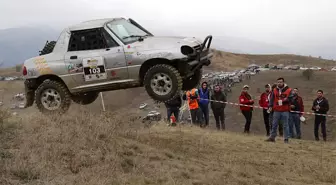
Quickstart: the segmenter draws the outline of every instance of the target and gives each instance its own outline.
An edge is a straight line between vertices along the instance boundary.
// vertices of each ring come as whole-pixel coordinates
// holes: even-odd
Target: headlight
[[[190,55],[194,54],[195,51],[192,47],[185,45],[181,47],[181,53],[185,55]]]

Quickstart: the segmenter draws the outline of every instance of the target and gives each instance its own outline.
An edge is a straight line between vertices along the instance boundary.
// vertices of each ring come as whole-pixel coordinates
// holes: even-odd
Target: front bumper
[[[213,56],[213,54],[210,50],[210,46],[212,41],[212,36],[210,35],[206,37],[202,44],[195,47],[194,48],[196,52],[196,57],[192,60],[188,62],[188,70],[186,71],[189,71],[188,75],[185,76],[188,77],[194,74],[195,71],[203,67],[204,66],[208,66],[211,64],[211,60]]]

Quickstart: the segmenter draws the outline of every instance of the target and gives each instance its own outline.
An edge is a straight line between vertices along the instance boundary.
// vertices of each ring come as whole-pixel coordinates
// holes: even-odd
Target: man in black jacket
[[[167,118],[169,122],[170,120],[170,118],[173,113],[176,119],[176,121],[178,121],[179,115],[179,110],[182,104],[182,101],[180,96],[177,96],[177,97],[165,103],[165,105],[167,109]]]
[[[317,93],[317,98],[314,100],[312,108],[313,112],[319,114],[327,114],[327,113],[329,110],[329,104],[327,99],[323,96],[323,92],[322,90],[318,90]],[[319,136],[318,132],[320,124],[321,124],[322,133],[323,137],[323,140],[326,141],[326,116],[322,115],[315,115],[314,133],[316,142],[317,141],[319,141]]]
[[[215,102],[211,101],[211,108],[213,112],[216,122],[216,126],[218,130],[223,129],[221,130],[225,130],[225,117],[224,110],[226,106],[226,103]],[[218,101],[226,102],[227,100],[226,96],[224,94],[220,89],[220,85],[216,85],[214,91],[214,92],[211,96],[211,100]]]

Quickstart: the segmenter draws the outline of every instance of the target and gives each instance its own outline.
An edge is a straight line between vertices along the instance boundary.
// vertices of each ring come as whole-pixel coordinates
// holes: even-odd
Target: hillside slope
[[[211,68],[214,69],[228,70],[235,69],[239,69],[247,67],[250,64],[256,64],[264,66],[266,64],[272,63],[275,64],[294,65],[298,65],[304,67],[309,67],[318,66],[324,68],[330,68],[336,66],[336,61],[329,60],[306,56],[284,54],[272,55],[262,55],[240,54],[233,53],[217,50],[213,50],[214,52],[213,63],[212,61]]]
[[[20,120],[13,118],[2,124],[0,138],[0,184],[5,184],[82,185],[96,185],[149,184],[214,185],[228,184],[232,185],[251,184],[266,185],[270,184],[287,185],[291,184],[295,185],[318,184],[332,185],[336,183],[335,174],[336,152],[334,148],[334,143],[328,143],[300,141],[291,141],[290,144],[284,144],[280,139],[275,143],[266,143],[263,138],[252,136],[245,136],[228,132],[220,132],[185,126],[173,128],[168,127],[161,123],[147,127],[135,119],[135,113],[123,110],[101,114],[93,114],[88,110],[83,108],[77,109],[72,109],[70,113],[60,118],[47,118],[38,114],[26,114]]]

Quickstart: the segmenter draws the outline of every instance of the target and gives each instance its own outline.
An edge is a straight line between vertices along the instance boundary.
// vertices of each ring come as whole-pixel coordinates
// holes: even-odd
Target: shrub
[[[308,79],[306,80],[310,80],[312,77],[314,73],[315,72],[311,69],[306,69],[308,70],[304,70],[302,73],[302,75],[306,78]]]
[[[20,65],[16,65],[16,72],[21,72],[22,68],[22,66]]]

